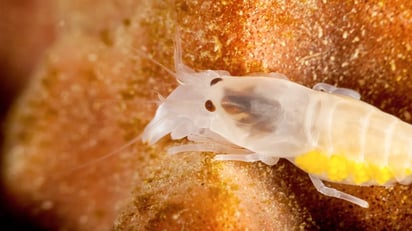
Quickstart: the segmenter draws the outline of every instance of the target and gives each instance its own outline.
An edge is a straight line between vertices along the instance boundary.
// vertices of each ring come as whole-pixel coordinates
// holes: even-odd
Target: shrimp
[[[360,100],[360,94],[353,90],[335,87],[325,83],[316,84],[312,89],[288,80],[284,75],[277,73],[264,74],[260,73],[242,77],[232,76],[227,71],[215,70],[194,71],[182,63],[180,43],[178,39],[175,51],[175,76],[180,84],[159,106],[153,119],[146,127],[141,137],[143,141],[152,145],[168,134],[175,141],[186,137],[191,143],[170,148],[168,153],[191,152],[216,152],[215,160],[254,162],[260,161],[268,165],[275,165],[280,158],[285,158],[299,168],[307,172],[315,188],[322,194],[348,201],[365,208],[369,206],[367,201],[324,185],[323,181],[362,186],[375,185],[389,186],[395,183],[409,184],[412,180],[412,140],[409,136],[412,132],[411,125]]]

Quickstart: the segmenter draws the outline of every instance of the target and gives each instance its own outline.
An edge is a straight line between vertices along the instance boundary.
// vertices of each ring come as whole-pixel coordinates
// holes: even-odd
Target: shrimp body
[[[343,199],[368,208],[368,203],[361,199],[325,186],[321,180],[356,185],[389,185],[397,182],[409,185],[412,179],[412,139],[408,137],[412,132],[412,127],[399,119],[355,98],[354,91],[336,88],[336,94],[311,89],[288,80],[283,75],[274,73],[250,76],[235,77],[224,71],[206,71],[196,72],[176,61],[176,76],[180,84],[159,106],[155,116],[143,132],[142,139],[151,145],[169,133],[174,140],[187,137],[192,143],[171,148],[170,153],[189,151],[208,151],[217,153],[215,160],[260,161],[270,165],[275,165],[279,158],[285,158],[308,173],[317,190],[326,195]],[[327,88],[332,86],[324,84]]]
[[[389,114],[385,113],[374,107],[361,101],[350,98],[333,95],[324,96],[323,92],[319,92],[310,100],[307,115],[307,123],[303,125],[311,143],[309,152],[300,155],[291,160],[296,165],[311,174],[315,175],[324,180],[355,185],[390,185],[396,182],[407,184],[411,183],[412,165],[412,140],[410,136],[412,132],[412,126]]]
[[[410,184],[412,171],[411,160],[412,143],[407,134],[412,134],[412,127],[399,119],[359,100],[340,95],[336,95],[310,89],[285,79],[264,77],[257,78],[247,77],[238,78],[223,76],[222,80],[210,87],[208,98],[215,108],[209,129],[223,137],[232,143],[265,157],[286,158],[307,172],[320,178],[328,181],[358,185],[388,185],[396,182]]]

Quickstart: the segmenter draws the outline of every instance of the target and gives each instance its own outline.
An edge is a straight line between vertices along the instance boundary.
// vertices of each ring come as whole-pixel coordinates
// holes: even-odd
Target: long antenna
[[[141,135],[139,135],[120,147],[116,149],[109,153],[97,158],[75,167],[66,172],[59,176],[59,179],[72,173],[78,170],[94,164],[101,161],[109,158],[117,154],[121,151],[126,149],[127,148],[131,145],[135,143],[140,139],[141,139]]]
[[[157,61],[152,57],[151,57],[143,52],[142,50],[138,49],[135,48],[134,50],[141,55],[146,58],[150,61],[163,69],[171,75],[175,77],[177,77],[176,73],[169,68],[168,68],[164,65]]]

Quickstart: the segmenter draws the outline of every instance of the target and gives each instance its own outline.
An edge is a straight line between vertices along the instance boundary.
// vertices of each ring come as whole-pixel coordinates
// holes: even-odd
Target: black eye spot
[[[219,82],[223,80],[222,78],[217,78],[213,79],[210,83],[210,86],[212,86]]]
[[[207,100],[205,103],[205,107],[208,111],[213,112],[216,110],[215,106],[211,100]]]

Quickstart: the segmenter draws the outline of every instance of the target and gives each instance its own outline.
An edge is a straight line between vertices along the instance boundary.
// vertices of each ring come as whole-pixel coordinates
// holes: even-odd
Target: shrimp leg
[[[309,174],[309,176],[317,191],[327,196],[333,197],[345,200],[352,203],[364,208],[368,208],[369,206],[368,202],[359,198],[330,187],[325,186],[323,182],[318,178],[314,176]]]
[[[349,96],[350,97],[358,100],[362,97],[361,96],[357,91],[347,88],[339,88],[329,84],[325,83],[318,83],[313,86],[313,89],[318,91],[322,91],[333,94]]]
[[[278,162],[279,158],[269,157],[265,155],[263,155],[256,153],[252,153],[254,154],[220,154],[215,156],[214,159],[217,160],[229,160],[234,161],[253,162],[260,161],[266,164],[271,166],[276,164]]]
[[[183,144],[172,147],[167,150],[168,154],[173,155],[178,153],[187,152],[223,152],[236,152],[240,154],[238,155],[248,155],[249,152],[246,152],[247,150],[223,144],[215,143],[216,144],[198,143],[191,143],[187,144]],[[244,154],[240,153],[244,152]]]

